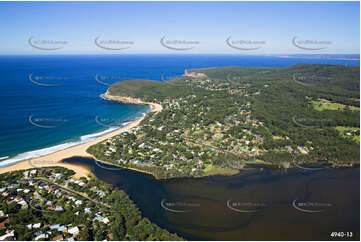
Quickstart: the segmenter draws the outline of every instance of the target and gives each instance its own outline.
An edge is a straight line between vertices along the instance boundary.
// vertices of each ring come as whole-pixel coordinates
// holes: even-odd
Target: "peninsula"
[[[229,67],[186,70],[185,75],[167,82],[159,82],[148,80],[130,80],[116,83],[109,88],[106,94],[112,100],[133,102],[156,103],[162,106],[161,112],[149,114],[134,128],[89,147],[87,151],[97,159],[123,167],[145,171],[160,179],[175,177],[197,177],[217,174],[230,175],[250,166],[273,166],[281,168],[302,167],[326,165],[335,167],[359,165],[359,67],[327,65],[301,64],[288,67],[261,68]]]

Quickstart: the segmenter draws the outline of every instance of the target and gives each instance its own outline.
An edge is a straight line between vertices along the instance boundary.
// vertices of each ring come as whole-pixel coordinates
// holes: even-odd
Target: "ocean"
[[[145,55],[135,54],[130,55],[26,55],[0,56],[0,163],[0,167],[8,166],[22,160],[47,154],[94,139],[105,133],[115,130],[140,117],[150,111],[150,107],[146,105],[134,105],[111,102],[102,99],[100,95],[104,93],[110,85],[118,81],[133,79],[148,79],[160,81],[165,81],[183,74],[185,69],[196,68],[226,66],[288,66],[293,64],[304,63],[359,65],[360,61],[352,60],[330,59],[285,58],[270,56],[221,55]]]

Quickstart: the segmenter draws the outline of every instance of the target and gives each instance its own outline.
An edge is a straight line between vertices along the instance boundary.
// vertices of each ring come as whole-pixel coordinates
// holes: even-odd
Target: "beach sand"
[[[57,166],[61,166],[75,171],[75,177],[86,177],[91,172],[86,167],[72,164],[68,164],[61,162],[64,159],[69,158],[75,156],[94,158],[92,155],[87,153],[86,151],[90,146],[127,131],[136,126],[143,120],[145,116],[140,118],[122,128],[106,134],[91,141],[61,150],[50,154],[35,158],[25,160],[10,166],[2,168],[0,168],[0,173],[3,173],[11,171],[28,169],[42,167]],[[107,100],[121,102],[125,103],[140,104],[146,104],[152,106],[152,112],[158,112],[162,110],[162,105],[148,102],[144,102],[139,99],[124,97],[112,96],[108,92],[102,95],[102,97]]]

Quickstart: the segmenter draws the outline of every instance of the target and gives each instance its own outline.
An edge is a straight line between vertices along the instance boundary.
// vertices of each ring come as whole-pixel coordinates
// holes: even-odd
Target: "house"
[[[60,224],[53,224],[55,225],[51,225],[50,224],[49,229],[54,230],[59,228],[60,226]]]
[[[306,147],[302,146],[298,145],[300,146],[297,146],[297,148],[300,152],[302,154],[308,154],[308,151]]]
[[[33,224],[33,228],[35,229],[36,228],[40,228],[41,227],[41,223],[36,223],[38,224]]]
[[[108,148],[110,152],[116,152],[116,148],[113,146],[111,146]]]
[[[104,219],[103,217],[103,220],[100,221],[103,222],[105,224],[109,223],[111,221],[109,219],[105,217]]]
[[[67,227],[65,226],[60,226],[58,229],[59,232],[66,232],[67,231]]]
[[[26,171],[22,174],[24,174],[24,178],[26,179],[29,178],[29,173],[31,172],[28,171]]]
[[[55,211],[63,211],[63,208],[60,206],[56,206]]]
[[[76,202],[75,200],[75,205],[77,206],[82,205],[82,201],[81,200],[77,200]]]
[[[47,233],[43,233],[37,236],[34,240],[36,241],[40,239],[48,238],[48,235],[52,232],[45,232]]]
[[[95,218],[96,220],[101,221],[105,218],[104,217],[100,215],[97,215]]]
[[[77,226],[69,229],[68,228],[68,233],[72,234],[73,235],[77,235],[79,233],[79,229]]]
[[[85,187],[86,185],[87,184],[83,182],[72,178],[68,181],[71,183],[74,183],[82,187]]]
[[[14,233],[14,230],[11,231],[2,236],[0,236],[0,241],[9,240],[16,240]]]
[[[96,193],[97,193],[100,198],[101,196],[101,198],[105,196],[107,194],[105,192],[101,190],[97,190]]]
[[[14,189],[19,187],[21,185],[19,184],[11,184],[6,187],[9,189]]]
[[[60,173],[56,173],[55,176],[55,180],[61,179],[63,176],[64,175]]]
[[[27,209],[28,207],[28,203],[27,205],[26,201],[22,200],[16,203],[22,206],[20,207],[23,209]]]

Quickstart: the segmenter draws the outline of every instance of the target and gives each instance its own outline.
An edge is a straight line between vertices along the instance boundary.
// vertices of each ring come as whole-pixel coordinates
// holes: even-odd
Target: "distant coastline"
[[[313,59],[319,59],[338,60],[343,60],[356,61],[360,61],[360,55],[352,54],[310,54],[292,54],[288,55],[280,55],[276,57],[283,58],[294,58]]]

